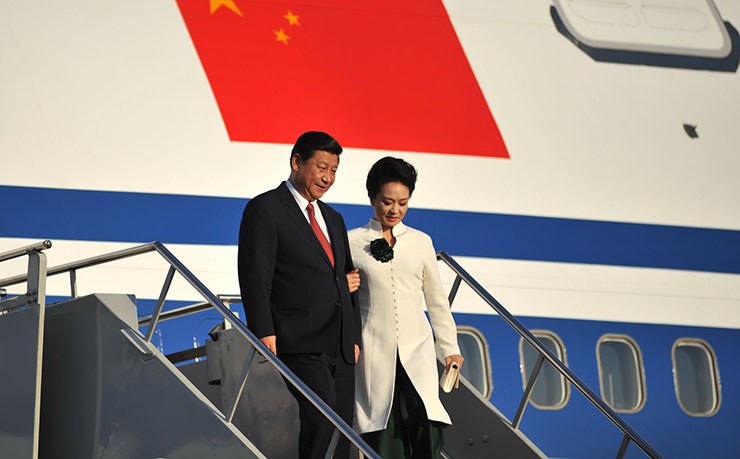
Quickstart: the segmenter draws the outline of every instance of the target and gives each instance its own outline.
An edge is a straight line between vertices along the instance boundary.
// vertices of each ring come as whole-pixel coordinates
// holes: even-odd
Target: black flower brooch
[[[371,241],[370,246],[370,251],[374,258],[379,261],[383,263],[390,262],[394,257],[393,249],[384,238],[380,238],[375,240]]]

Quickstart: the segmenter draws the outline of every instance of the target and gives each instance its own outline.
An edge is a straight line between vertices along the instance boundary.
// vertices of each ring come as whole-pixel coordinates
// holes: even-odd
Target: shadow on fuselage
[[[732,73],[737,71],[740,60],[740,35],[735,27],[730,23],[724,20],[732,45],[732,51],[726,58],[714,58],[658,53],[608,49],[591,47],[579,41],[567,28],[560,17],[555,7],[551,5],[550,13],[557,30],[586,54],[596,61],[633,65],[642,65],[662,67],[728,72]]]

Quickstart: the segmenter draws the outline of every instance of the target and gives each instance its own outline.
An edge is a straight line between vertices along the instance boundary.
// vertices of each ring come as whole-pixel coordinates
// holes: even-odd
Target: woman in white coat
[[[386,157],[375,163],[369,172],[366,185],[375,215],[367,225],[348,231],[354,264],[359,270],[362,281],[359,290],[363,347],[356,374],[356,409],[358,429],[367,443],[385,459],[418,458],[438,458],[443,445],[442,426],[452,422],[440,401],[434,337],[422,306],[425,301],[436,339],[436,347],[445,358],[447,372],[453,362],[460,366],[463,360],[457,342],[456,327],[449,308],[449,304],[440,282],[435,252],[430,236],[402,224],[416,180],[416,170],[409,163],[397,158]]]

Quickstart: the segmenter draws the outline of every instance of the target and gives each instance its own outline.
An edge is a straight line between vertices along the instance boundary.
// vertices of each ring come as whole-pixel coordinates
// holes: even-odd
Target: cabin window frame
[[[597,342],[596,347],[596,352],[598,371],[598,375],[601,399],[612,409],[616,412],[621,413],[636,413],[640,411],[644,408],[647,397],[647,392],[644,363],[641,350],[636,341],[628,335],[622,334],[607,333],[601,336]],[[603,369],[600,352],[600,346],[607,341],[612,341],[625,343],[629,346],[633,354],[635,363],[637,367],[635,373],[639,379],[637,387],[639,388],[638,403],[634,408],[626,409],[613,407],[605,396],[605,387],[603,375]]]
[[[561,383],[561,390],[562,396],[560,402],[555,405],[541,405],[533,401],[531,392],[528,402],[534,407],[540,410],[549,410],[554,411],[563,409],[568,404],[571,394],[569,381],[558,371],[553,367],[554,371],[558,373]],[[562,339],[554,332],[550,330],[539,329],[530,331],[535,337],[539,339],[543,337],[550,339],[555,343],[559,353],[558,357],[566,367],[568,366],[567,357],[567,351]],[[523,389],[525,391],[528,380],[524,358],[524,344],[530,345],[522,338],[519,339],[519,352],[520,372],[522,377]],[[537,379],[539,379],[549,362],[545,359]]]
[[[468,325],[457,325],[457,335],[463,334],[468,335],[473,337],[477,345],[481,355],[483,368],[482,368],[485,381],[485,385],[486,389],[485,393],[480,394],[486,399],[490,398],[493,390],[492,369],[488,342],[482,332],[476,328]],[[467,359],[462,366],[472,364]]]
[[[691,337],[683,337],[676,340],[673,345],[671,352],[674,387],[677,401],[682,410],[688,415],[694,417],[712,417],[719,411],[722,399],[720,378],[718,364],[716,354],[710,344],[703,339]],[[678,379],[678,370],[676,362],[676,349],[682,345],[689,345],[702,348],[708,356],[708,360],[711,366],[712,385],[715,401],[713,408],[707,412],[703,413],[698,413],[688,410],[681,401],[680,394],[680,389]]]

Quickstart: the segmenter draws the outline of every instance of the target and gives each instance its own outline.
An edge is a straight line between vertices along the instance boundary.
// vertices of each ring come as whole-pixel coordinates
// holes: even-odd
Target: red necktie
[[[330,244],[322,230],[319,225],[315,217],[314,209],[312,203],[309,203],[307,207],[309,218],[310,225],[319,241],[329,258],[331,262],[332,266],[334,266],[334,261],[333,252]]]

